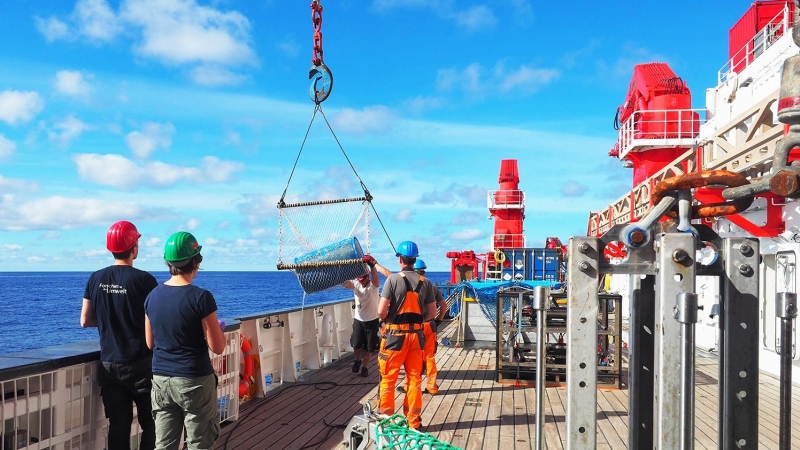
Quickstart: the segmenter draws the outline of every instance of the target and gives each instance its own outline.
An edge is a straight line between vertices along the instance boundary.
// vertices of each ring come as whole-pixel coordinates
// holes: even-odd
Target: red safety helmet
[[[141,236],[135,225],[127,221],[118,221],[111,226],[107,232],[107,249],[113,253],[121,253],[131,249]]]

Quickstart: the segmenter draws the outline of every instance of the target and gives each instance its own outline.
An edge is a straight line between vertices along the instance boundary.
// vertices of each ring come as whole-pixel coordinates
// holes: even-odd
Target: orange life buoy
[[[254,365],[253,356],[251,356],[252,347],[248,338],[242,335],[241,336],[241,347],[244,369],[240,374],[239,397],[240,399],[247,395],[251,385],[254,381],[253,380]]]

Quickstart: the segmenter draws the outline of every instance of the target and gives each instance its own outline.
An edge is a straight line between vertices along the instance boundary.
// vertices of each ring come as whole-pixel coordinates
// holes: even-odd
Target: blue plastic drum
[[[306,293],[315,293],[336,286],[346,281],[355,279],[369,272],[365,264],[350,264],[346,265],[294,269],[301,286]],[[363,251],[358,241],[354,236],[329,245],[295,258],[295,264],[315,262],[343,260],[363,258]]]

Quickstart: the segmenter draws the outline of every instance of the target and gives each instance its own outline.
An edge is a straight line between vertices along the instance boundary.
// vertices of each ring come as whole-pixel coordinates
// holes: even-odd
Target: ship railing
[[[635,112],[622,123],[618,131],[618,140],[619,158],[624,160],[626,155],[631,152],[666,147],[689,147],[695,145],[700,126],[706,121],[706,109],[676,109],[674,110],[651,110]]]
[[[98,382],[99,358],[99,341],[94,340],[0,356],[0,446],[0,450],[27,449],[75,448],[97,450],[107,448],[108,423],[105,415]],[[244,337],[252,343],[251,355],[257,355],[259,362],[245,387],[249,397],[264,397],[271,391],[300,380],[306,373],[317,370],[351,352],[349,338],[352,331],[353,301],[348,299],[296,308],[265,312],[235,319],[224,319],[227,324],[225,329],[226,345],[222,355],[211,354],[212,365],[218,377],[217,406],[220,422],[236,421],[240,406],[240,364],[242,360],[241,342]],[[132,425],[131,448],[140,448],[141,431],[135,418]]]
[[[734,74],[741,73],[743,69],[747,67],[783,36],[791,36],[791,30],[793,19],[788,4],[777,14],[749,41],[730,58],[718,71],[718,84],[723,84]]]
[[[525,194],[523,190],[495,190],[488,192],[488,198],[487,205],[489,210],[514,209],[524,209],[525,205]]]
[[[587,236],[601,236],[616,224],[625,224],[637,221],[645,216],[651,205],[651,193],[654,186],[660,181],[669,178],[698,170],[698,163],[695,147],[689,149],[654,175],[636,186],[630,191],[612,203],[604,210],[590,213],[587,232]]]
[[[504,234],[492,234],[492,241],[489,247],[493,249],[506,248],[522,248],[526,247],[525,242],[526,242],[526,238],[524,234],[513,234],[508,233]]]

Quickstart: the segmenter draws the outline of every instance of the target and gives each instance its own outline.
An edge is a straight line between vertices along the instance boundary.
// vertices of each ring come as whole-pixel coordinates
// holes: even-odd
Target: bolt
[[[800,182],[797,174],[791,171],[783,169],[774,174],[769,181],[770,191],[777,195],[785,197],[789,196],[796,192],[800,187]]]
[[[688,253],[684,250],[683,249],[679,249],[679,250],[674,251],[672,256],[674,261],[678,263],[682,263],[688,261],[689,257]]]
[[[743,265],[739,266],[739,270],[740,274],[747,276],[748,276],[753,273],[752,272],[752,268],[747,264],[741,264]]]
[[[791,318],[795,317],[797,314],[797,308],[793,305],[788,305],[786,309],[786,314]]]
[[[753,251],[752,247],[748,244],[744,243],[740,245],[739,249],[741,253],[745,256],[751,256],[753,252]]]
[[[590,267],[590,266],[587,262],[583,261],[584,262],[580,262],[579,267],[580,270],[584,272],[586,272]]]
[[[631,244],[636,247],[640,246],[644,244],[647,238],[646,234],[643,230],[639,229],[635,229],[629,233],[628,238]]]
[[[581,323],[586,323],[587,321],[588,320],[584,317],[581,317],[580,320]]]
[[[585,243],[581,243],[578,249],[580,252],[585,254],[586,253],[589,251],[590,247],[587,243],[583,242]]]

